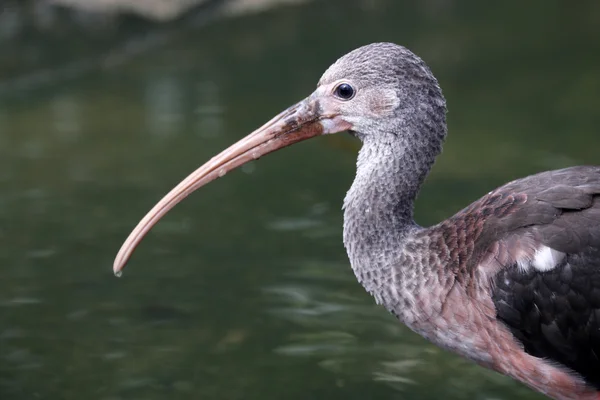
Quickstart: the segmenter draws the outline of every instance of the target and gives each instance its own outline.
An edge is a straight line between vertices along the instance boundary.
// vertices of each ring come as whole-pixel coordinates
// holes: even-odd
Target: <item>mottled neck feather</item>
[[[362,258],[366,255],[371,255],[375,251],[391,253],[398,247],[399,241],[416,226],[413,217],[414,202],[421,186],[434,160],[435,154],[419,152],[399,137],[388,143],[380,143],[366,139],[358,156],[356,177],[344,200],[344,242],[352,262],[357,257]],[[363,267],[353,263],[353,267]]]
[[[415,294],[406,291],[417,290],[416,276],[427,271],[427,266],[405,262],[423,258],[417,253],[428,251],[420,246],[414,246],[414,233],[421,229],[413,220],[414,201],[437,156],[441,151],[443,141],[446,135],[445,109],[441,101],[439,107],[425,107],[426,111],[420,115],[413,112],[408,118],[399,117],[396,124],[387,131],[374,132],[367,134],[356,133],[364,143],[358,155],[356,177],[344,200],[344,241],[354,272],[363,286],[391,311],[396,312],[395,306]],[[398,268],[392,278],[391,267]],[[401,261],[407,265],[397,265]]]

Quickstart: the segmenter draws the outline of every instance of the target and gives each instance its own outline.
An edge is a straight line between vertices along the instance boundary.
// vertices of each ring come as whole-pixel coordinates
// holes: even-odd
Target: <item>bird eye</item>
[[[350,85],[346,83],[343,83],[336,87],[334,94],[339,98],[345,100],[349,100],[354,96],[355,92],[354,88]]]

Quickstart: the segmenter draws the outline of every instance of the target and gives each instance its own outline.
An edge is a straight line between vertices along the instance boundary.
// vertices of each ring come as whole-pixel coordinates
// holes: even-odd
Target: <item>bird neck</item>
[[[344,233],[346,245],[353,249],[354,242],[362,238],[361,243],[368,243],[372,245],[380,244],[389,235],[393,232],[402,232],[408,227],[414,224],[413,215],[413,206],[420,184],[415,171],[404,171],[403,167],[409,157],[404,149],[385,149],[386,145],[371,144],[366,140],[358,155],[356,176],[344,200],[344,210],[345,224]],[[393,154],[398,150],[401,154]]]
[[[386,292],[393,292],[400,297],[404,287],[417,290],[416,282],[397,281],[410,273],[392,276],[392,268],[401,260],[405,260],[408,253],[420,251],[410,244],[415,233],[421,229],[413,219],[414,202],[422,184],[441,149],[442,142],[445,135],[445,123],[439,125],[442,132],[438,135],[427,135],[432,138],[429,142],[416,132],[408,130],[382,136],[361,137],[363,144],[358,156],[356,177],[344,200],[344,243],[354,271],[362,285],[392,312],[392,303],[396,304],[399,298],[387,298]],[[410,269],[412,265],[401,265],[405,269]],[[387,290],[395,285],[400,285],[393,290]]]
[[[387,249],[398,246],[397,239],[401,238],[413,228],[417,227],[413,217],[414,202],[422,184],[440,150],[436,149],[423,149],[411,144],[406,135],[397,135],[387,142],[363,137],[363,146],[358,155],[356,177],[344,200],[344,241],[349,253],[355,254],[359,251],[369,251],[373,248]]]

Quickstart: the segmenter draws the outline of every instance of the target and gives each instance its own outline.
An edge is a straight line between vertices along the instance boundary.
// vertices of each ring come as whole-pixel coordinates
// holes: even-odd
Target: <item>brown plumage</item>
[[[443,276],[453,278],[444,285],[449,288],[444,305],[439,311],[440,326],[449,321],[464,325],[472,324],[468,331],[485,332],[478,345],[487,349],[489,360],[486,365],[523,381],[545,393],[560,398],[597,398],[596,390],[600,390],[600,226],[600,167],[582,166],[538,174],[506,184],[486,195],[449,219],[419,233],[433,239],[429,252],[440,255],[435,264],[446,266],[440,270]],[[564,254],[549,271],[541,272],[528,265],[542,245]],[[465,307],[479,311],[460,314]],[[489,324],[497,318],[503,322]]]

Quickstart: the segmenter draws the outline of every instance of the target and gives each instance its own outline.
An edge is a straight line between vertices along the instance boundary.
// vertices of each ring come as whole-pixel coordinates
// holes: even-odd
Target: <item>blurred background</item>
[[[370,0],[17,0],[0,2],[0,399],[440,399],[542,399],[523,386],[430,345],[402,326],[364,292],[352,274],[341,240],[341,201],[352,180],[358,143],[346,134],[316,139],[273,154],[209,185],[172,211],[140,245],[122,279],[112,277],[112,259],[128,232],[162,195],[204,161],[309,93],[327,67],[346,51],[374,41],[391,41],[408,46],[430,64],[448,99],[449,140],[418,200],[417,219],[423,225],[437,223],[507,180],[546,169],[600,161],[600,1],[586,1]]]

